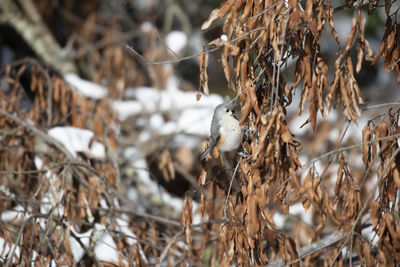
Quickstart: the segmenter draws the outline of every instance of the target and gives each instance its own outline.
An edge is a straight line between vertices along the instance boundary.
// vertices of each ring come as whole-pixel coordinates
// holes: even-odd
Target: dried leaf
[[[199,91],[203,91],[205,95],[209,96],[208,77],[207,69],[208,65],[208,54],[205,49],[205,47],[204,46],[199,57],[200,75],[200,86]],[[197,102],[200,98],[200,95],[198,92],[197,97]]]
[[[214,21],[220,17],[220,8],[215,8],[211,13],[208,19],[202,24],[201,29],[202,30],[208,29]]]

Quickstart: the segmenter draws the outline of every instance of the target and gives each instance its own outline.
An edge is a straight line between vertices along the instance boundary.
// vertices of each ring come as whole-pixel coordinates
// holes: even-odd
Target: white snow
[[[143,143],[163,135],[174,135],[173,139],[169,142],[170,147],[181,143],[192,149],[198,148],[205,137],[209,135],[210,127],[214,108],[219,104],[223,102],[223,98],[217,94],[212,94],[197,101],[196,96],[197,92],[187,92],[179,90],[178,86],[179,82],[177,78],[173,76],[169,78],[165,91],[147,87],[128,88],[125,92],[123,96],[129,100],[119,101],[114,101],[112,106],[121,121],[125,120],[131,116],[136,116],[135,124],[142,128],[135,142]]]
[[[102,86],[92,82],[83,79],[79,77],[75,74],[68,74],[64,77],[67,82],[68,82],[72,89],[73,89],[78,92],[82,95],[89,98],[96,99],[102,99],[107,96],[108,92],[107,93],[107,89]]]
[[[117,101],[113,102],[112,106],[117,113],[120,120],[124,120],[131,116],[136,116],[149,113],[150,131],[154,131],[159,134],[164,134],[183,133],[200,135],[204,136],[208,136],[214,107],[223,102],[222,96],[211,94],[207,97],[202,97],[200,101],[196,101],[196,92],[185,92],[174,89],[176,86],[174,81],[171,81],[170,89],[161,91],[146,87],[142,87],[127,89],[125,95],[136,100]],[[161,114],[166,113],[170,116],[170,121],[165,121]],[[152,136],[146,133],[145,137],[149,138]],[[141,141],[147,140],[142,135]]]
[[[85,253],[84,249],[83,249],[73,236],[69,236],[69,241],[71,252],[76,262],[78,262],[81,260]],[[72,226],[69,226],[70,230],[78,237],[83,244],[87,247],[89,246],[90,238],[93,231],[93,229],[89,229],[87,232],[81,233],[76,232]]]
[[[372,243],[371,244],[375,246],[377,243],[379,239],[379,236],[373,231],[372,226],[373,225],[370,225],[362,230],[362,235],[367,238],[368,241]]]
[[[161,128],[164,123],[165,125],[165,121],[164,119],[160,113],[154,113],[156,114],[152,114],[149,119],[149,128],[154,131],[156,131]]]
[[[74,230],[73,227],[70,227],[71,231],[75,234],[86,247],[88,247],[91,241],[96,239],[95,235],[101,234],[95,245],[94,250],[96,257],[99,261],[105,261],[117,263],[119,262],[120,253],[118,252],[116,244],[109,232],[105,230],[104,225],[99,224],[95,224],[95,228],[83,233],[79,233]],[[142,250],[136,239],[136,235],[130,230],[128,226],[128,222],[117,217],[116,221],[118,229],[127,237],[127,241],[131,246],[135,244],[139,246],[139,250],[144,260],[147,261],[147,260]],[[84,250],[76,240],[76,239],[71,236],[69,238],[71,252],[76,262],[79,262],[85,254]],[[126,259],[122,261],[126,263]]]
[[[116,263],[119,262],[119,252],[118,252],[116,244],[111,236],[108,232],[109,231],[105,231],[104,235],[102,236],[101,240],[98,241],[94,249],[96,256],[96,258],[100,261],[105,261],[112,262]],[[98,225],[98,224],[94,225],[97,229]]]
[[[40,212],[43,214],[47,214],[51,211],[53,215],[58,216],[62,216],[64,212],[64,208],[62,204],[61,203],[61,199],[63,195],[63,192],[53,192],[55,188],[51,188],[42,198],[42,202],[43,202],[40,207]],[[48,220],[40,220],[42,228],[43,227],[44,229],[46,221]],[[54,207],[58,207],[55,210]]]
[[[48,133],[50,136],[57,140],[64,145],[69,152],[75,157],[77,157],[77,152],[84,152],[89,154],[96,158],[103,159],[105,158],[105,150],[104,145],[96,141],[93,142],[89,148],[90,140],[95,136],[93,132],[89,130],[72,127],[56,127],[49,130]]]
[[[177,122],[178,124],[178,131],[187,133],[192,134],[197,134],[206,136],[209,135],[211,122],[212,119],[213,109],[204,109],[186,108],[180,115]],[[211,111],[211,116],[209,115]]]
[[[199,212],[199,203],[195,201],[192,201],[192,211],[193,217],[192,224],[196,224],[201,223],[202,220],[201,219],[202,215],[201,217],[201,212]]]
[[[305,134],[309,129],[309,125],[304,125],[306,126],[301,127],[307,120],[309,115],[308,112],[304,112],[300,115],[296,115],[296,117],[290,121],[288,126],[289,126],[291,133],[292,133],[296,136],[301,136]]]
[[[9,258],[5,256],[11,256],[7,254],[12,250],[12,248],[16,245],[12,244],[11,248],[9,244],[10,243],[5,242],[4,238],[0,237],[0,252],[1,252],[0,256],[1,258],[0,263],[1,263],[3,259],[7,259]],[[14,256],[16,256],[20,255],[20,247],[18,246],[17,245],[14,251]]]
[[[64,208],[60,201],[64,195],[64,191],[59,189],[57,182],[59,182],[59,177],[49,170],[45,174],[48,181],[49,186],[47,191],[41,196],[42,202],[40,208],[41,213],[46,214],[52,211],[54,216],[60,216],[64,213]],[[34,162],[37,170],[47,169],[47,165],[43,165],[43,160],[39,157],[35,155]],[[41,219],[39,221],[41,226],[44,228],[47,220]]]
[[[280,229],[284,227],[286,218],[287,216],[282,214],[278,212],[274,212],[273,216],[273,220],[274,224],[279,228],[277,229]]]
[[[196,100],[197,92],[188,92],[177,90],[171,85],[169,90],[159,90],[147,87],[140,87],[127,89],[124,96],[131,98],[135,98],[135,100],[123,101],[117,101],[113,103],[113,107],[117,112],[120,117],[126,118],[133,115],[137,115],[145,113],[166,112],[176,112],[181,111],[187,108],[204,108],[211,109],[211,115],[215,106],[223,102],[223,98],[220,96],[215,94],[211,94],[207,97],[202,97],[200,101]],[[127,103],[127,107],[123,108],[118,107],[122,103]],[[126,110],[126,108],[130,108],[134,110]],[[133,104],[134,108],[128,106]],[[174,84],[173,80],[170,84]]]
[[[146,21],[142,23],[140,27],[141,31],[145,32],[146,33],[150,32],[153,28],[154,28],[151,22]],[[137,1],[140,2],[148,2],[146,1]]]
[[[129,187],[127,190],[126,194],[127,198],[130,202],[135,203],[135,204],[139,202],[140,196],[139,192],[137,191],[135,187]],[[137,207],[140,208],[140,207],[141,206]]]
[[[24,217],[25,211],[24,207],[17,205],[11,210],[7,210],[1,213],[1,221],[12,224],[19,224]]]
[[[275,212],[273,215],[273,220],[275,224],[278,228],[282,228],[286,225],[285,224],[286,219],[290,216],[298,216],[304,222],[310,225],[312,225],[312,207],[311,207],[306,211],[300,202],[289,207],[289,215],[278,213],[280,212]]]
[[[131,246],[135,244],[138,244],[136,235],[130,230],[128,226],[128,222],[124,220],[118,218],[117,217],[116,222],[120,231],[127,237],[127,241],[129,244]]]
[[[175,54],[179,54],[179,52],[181,52],[184,47],[186,47],[188,40],[187,36],[184,32],[180,31],[171,31],[166,37],[166,43],[169,49],[171,49]]]
[[[142,105],[137,101],[131,100],[127,101],[114,101],[112,104],[113,109],[115,110],[118,115],[120,120],[122,121],[128,118],[128,117],[132,115],[136,115],[141,113],[143,109]]]
[[[305,210],[302,204],[303,203],[298,203],[291,206],[290,206],[289,210],[289,214],[293,215],[298,216],[306,223],[310,225],[313,225],[312,218],[312,207],[310,207],[306,212]]]
[[[140,244],[140,243],[137,242],[137,238],[135,234],[129,229],[128,225],[129,225],[127,221],[123,219],[117,218],[116,221],[118,227],[121,232],[126,236],[127,242],[128,242],[130,246],[137,245],[139,249],[139,253],[140,253],[142,259],[144,260],[145,264],[148,264],[148,261],[146,256]],[[122,217],[126,217],[125,219],[127,219],[127,217],[125,214],[122,214]]]

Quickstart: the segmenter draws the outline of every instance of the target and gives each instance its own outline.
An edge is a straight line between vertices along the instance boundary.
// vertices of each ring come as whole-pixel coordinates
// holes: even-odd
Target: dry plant
[[[398,163],[399,111],[392,111],[369,121],[362,131],[363,142],[353,146],[337,149],[311,161],[303,167],[298,158],[300,144],[288,128],[287,108],[292,102],[294,91],[301,90],[301,98],[298,110],[300,115],[308,108],[308,122],[315,132],[318,126],[317,117],[318,111],[326,120],[328,111],[340,107],[345,117],[354,123],[361,114],[360,104],[365,104],[355,77],[362,67],[365,60],[374,64],[383,54],[385,70],[395,72],[400,83],[400,47],[399,24],[396,20],[398,10],[391,13],[391,0],[381,5],[385,8],[387,19],[380,47],[375,56],[365,36],[365,10],[372,15],[379,2],[346,1],[345,7],[353,12],[351,30],[344,46],[340,46],[333,19],[334,9],[329,1],[306,1],[304,9],[298,1],[239,1],[227,0],[212,12],[201,29],[208,29],[215,20],[222,20],[224,36],[213,41],[209,45],[221,48],[221,60],[228,86],[238,95],[242,108],[240,123],[256,133],[243,143],[243,147],[248,156],[238,160],[239,169],[238,176],[230,178],[239,180],[237,189],[233,192],[217,186],[206,163],[199,179],[202,188],[201,203],[201,215],[204,220],[224,218],[223,225],[204,226],[204,230],[212,231],[211,236],[196,236],[189,227],[183,229],[194,259],[204,259],[204,253],[210,249],[209,265],[261,265],[269,263],[312,266],[319,264],[326,266],[341,266],[355,263],[368,266],[381,265],[395,265],[399,263],[399,192]],[[286,215],[295,203],[301,203],[305,210],[312,209],[314,225],[309,225],[297,219],[291,229],[280,229],[274,224],[273,216],[277,211]],[[329,70],[320,48],[321,33],[328,28],[339,49],[333,69]],[[363,169],[352,168],[348,151],[362,146]],[[281,73],[291,57],[296,62],[294,83],[290,84]],[[373,243],[362,235],[362,231],[369,224],[379,240]],[[183,223],[190,224],[190,206],[185,206]],[[318,162],[325,167],[324,173],[318,173],[313,165]],[[331,184],[325,172],[332,172],[336,168],[336,173]],[[357,55],[355,60],[350,57],[350,51],[354,47]],[[202,83],[206,84],[207,74],[201,72]],[[332,82],[327,77],[328,71],[335,73]],[[333,242],[326,242],[325,237],[331,233],[337,234],[328,238]],[[308,174],[301,180],[301,171]],[[313,141],[319,142],[316,134]],[[378,178],[373,182],[374,173]]]
[[[46,64],[32,58],[25,58],[2,66],[0,100],[0,212],[13,211],[13,218],[0,217],[0,237],[3,245],[0,262],[6,266],[29,265],[46,266],[52,262],[57,265],[108,266],[164,266],[189,265],[210,266],[249,265],[339,266],[356,264],[366,266],[397,266],[400,261],[400,236],[399,111],[393,108],[369,118],[361,131],[363,140],[345,139],[347,129],[367,110],[356,77],[366,63],[376,64],[382,57],[385,70],[394,73],[400,83],[400,25],[397,21],[396,1],[346,1],[345,5],[334,9],[328,0],[307,0],[304,4],[294,0],[252,1],[227,0],[212,12],[201,28],[207,30],[218,20],[222,23],[223,36],[212,41],[198,55],[185,57],[169,54],[155,28],[141,28],[126,15],[102,16],[105,9],[95,5],[106,1],[83,1],[79,16],[73,15],[73,1],[65,1],[71,6],[58,9],[51,5],[53,1],[7,0],[0,3],[0,23],[7,23],[23,36],[30,47]],[[218,160],[199,162],[186,169],[180,158],[194,158],[194,151],[167,149],[168,136],[142,144],[133,142],[134,146],[146,148],[145,155],[149,168],[145,170],[133,169],[125,162],[121,151],[140,135],[139,117],[119,123],[110,99],[121,99],[126,87],[147,85],[164,89],[171,71],[166,65],[199,56],[200,70],[200,91],[210,94],[208,68],[210,52],[219,51],[226,82],[241,104],[241,126],[252,131],[242,143],[244,156],[227,157],[235,163],[230,170]],[[140,188],[139,180],[130,181],[140,171],[147,171],[157,181],[168,184],[177,181],[179,175],[185,178],[190,190],[180,196],[184,207],[179,217],[172,213],[167,203],[160,204],[149,194],[143,197],[146,205],[127,200],[124,189],[132,184]],[[94,136],[90,143],[98,142],[104,145],[107,157],[100,159],[85,153],[73,154],[57,140],[48,135],[48,130],[56,126],[68,126],[93,130]],[[79,71],[85,77],[108,88],[109,98],[101,99],[86,98],[72,89],[65,79],[66,73]],[[366,38],[366,16],[374,14],[379,9],[384,9],[387,17],[380,46],[375,54]],[[288,108],[295,103],[295,91],[300,91],[298,113],[309,116],[303,127],[311,130],[303,136],[295,136],[289,121],[299,118],[289,114]],[[353,12],[351,31],[345,43],[340,43],[332,15],[346,11]],[[71,32],[64,51],[54,42],[49,21],[60,19],[59,14],[67,30]],[[98,260],[95,247],[104,236],[111,237],[115,244],[116,261]],[[331,67],[321,52],[320,43],[323,32],[330,34],[338,47],[335,62]],[[299,206],[311,216],[311,223],[288,213]],[[170,1],[171,9],[165,14],[177,14],[184,23],[188,19],[177,4]],[[20,26],[19,21],[36,26],[33,37]],[[34,36],[42,36],[51,50],[47,55]],[[290,84],[286,67],[295,60],[294,79]],[[284,227],[278,227],[274,215],[287,214]],[[83,249],[83,257],[76,260],[71,243]],[[336,129],[340,133],[337,140],[329,140],[329,132]],[[64,68],[59,57],[63,52],[68,54]],[[329,114],[339,112],[337,121],[329,120]],[[135,48],[124,43],[132,39],[137,41]],[[301,163],[301,153],[307,154],[309,161]],[[367,228],[374,234],[374,239],[364,233]],[[130,32],[122,32],[125,27],[136,28]],[[362,166],[357,165],[356,158],[362,159]],[[355,51],[357,57],[351,58],[351,50]],[[140,118],[148,118],[144,111]]]
[[[159,258],[166,244],[179,228],[179,221],[145,212],[144,208],[129,201],[124,194],[121,176],[125,175],[120,168],[122,164],[117,155],[118,145],[115,127],[120,124],[108,98],[93,99],[73,90],[64,77],[77,66],[71,66],[69,61],[61,62],[51,56],[55,48],[57,54],[67,53],[51,43],[36,42],[36,37],[45,42],[54,39],[43,20],[50,19],[60,13],[72,34],[66,47],[73,52],[74,64],[79,65],[79,71],[94,81],[107,86],[109,95],[115,99],[120,99],[126,86],[145,84],[154,77],[158,77],[156,87],[164,87],[166,73],[161,67],[149,66],[124,55],[124,42],[138,35],[137,31],[121,32],[121,18],[106,19],[101,17],[99,10],[92,10],[90,0],[79,6],[87,16],[83,19],[73,15],[65,6],[58,10],[50,2],[37,4],[29,0],[22,0],[17,3],[8,0],[0,4],[1,23],[6,23],[20,31],[31,49],[41,56],[46,45],[51,51],[42,59],[46,64],[32,58],[26,58],[9,63],[1,68],[0,113],[0,202],[2,216],[0,222],[0,236],[1,240],[0,261],[2,266],[28,265],[32,264],[36,266],[60,265],[101,266],[148,265],[150,260]],[[84,152],[72,155],[69,149],[48,134],[48,130],[57,126],[67,126],[91,130],[94,134],[89,146],[98,141],[106,148],[106,158],[99,158]],[[117,255],[117,260],[99,260],[95,253],[96,247],[107,234],[117,246],[110,249]],[[146,53],[162,53],[154,46],[154,35],[148,41],[144,33],[139,33],[145,43]],[[43,29],[31,37],[31,28],[20,28],[18,23],[30,23]],[[183,249],[178,249],[163,254],[181,257]],[[77,248],[84,253],[76,258]],[[14,21],[6,19],[15,14]],[[8,12],[6,17],[2,12]]]

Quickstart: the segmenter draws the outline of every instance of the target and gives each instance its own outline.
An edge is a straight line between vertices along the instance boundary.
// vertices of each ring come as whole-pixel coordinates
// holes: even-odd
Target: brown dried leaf
[[[293,240],[289,237],[286,237],[285,235],[284,244],[286,253],[285,258],[289,261],[286,263],[290,262],[294,262],[294,263],[290,265],[293,266],[299,267],[300,266],[298,261],[294,261],[298,258],[297,250],[296,252],[296,246]]]
[[[204,46],[199,56],[200,76],[200,84],[199,91],[203,91],[205,95],[209,96],[208,77],[207,69],[208,65],[208,52],[207,54]],[[199,100],[200,99],[200,95],[198,92],[197,100]]]
[[[332,13],[333,15],[333,10],[330,2],[328,1],[326,2],[325,2],[328,7],[328,13],[327,11],[328,17],[329,25],[332,35],[337,43],[338,44],[339,44],[339,40],[338,35],[334,27],[334,23]]]
[[[372,206],[370,214],[370,217],[373,228],[375,228],[377,226],[378,222],[381,217],[380,210],[380,205],[378,201],[376,200],[372,202]]]
[[[378,262],[377,266],[380,267],[388,266],[388,262],[386,256],[382,250],[379,250],[377,257]]]
[[[204,219],[206,214],[206,198],[205,193],[203,188],[202,187],[201,194],[200,209],[202,215],[202,219]]]
[[[285,123],[282,123],[281,126],[281,138],[283,143],[292,143],[293,141],[293,136],[290,131],[288,127]]]
[[[393,179],[395,184],[397,188],[397,190],[400,190],[400,174],[398,168],[396,167],[393,171]]]
[[[252,108],[253,108],[257,115],[257,116],[261,116],[262,114],[262,113],[258,105],[258,102],[255,89],[252,82],[250,81],[248,81],[246,86],[246,90],[248,87],[247,93],[248,91],[248,96],[250,99]]]
[[[362,242],[362,255],[359,256],[362,256],[364,258],[366,265],[366,266],[370,267],[374,266],[374,261],[372,257],[371,256],[371,252],[370,247],[367,242]]]
[[[386,44],[384,54],[384,68],[387,72],[392,71],[395,65],[392,64],[393,51],[395,43],[395,39],[396,35],[394,28],[387,37],[385,41]]]
[[[391,17],[388,17],[386,22],[383,35],[381,44],[378,50],[372,60],[371,64],[375,64],[376,62],[385,50],[386,49],[388,36],[394,31],[392,24],[392,22]]]
[[[227,80],[229,86],[231,85],[231,81],[232,81],[230,65],[229,66],[228,58],[222,55],[221,60],[222,65],[226,80]],[[224,55],[225,53],[229,53],[226,51],[229,49],[225,48],[223,50]]]
[[[208,19],[202,24],[201,29],[202,30],[204,30],[210,27],[213,21],[214,21],[220,17],[220,8],[217,8],[213,10],[210,15]]]
[[[38,86],[39,81],[37,80],[39,80],[37,76],[33,71],[31,77],[30,90],[33,92],[35,92]]]
[[[368,124],[363,128],[362,133],[362,142],[364,143],[362,147],[362,155],[363,153],[362,159],[364,163],[367,167],[370,165],[371,159],[371,143],[365,143],[366,142],[370,142],[371,140],[372,135],[370,126]]]
[[[201,30],[204,30],[209,28],[210,26],[216,19],[221,18],[226,14],[231,7],[232,5],[235,1],[233,0],[228,0],[222,4],[220,8],[217,8],[212,11],[209,17],[203,24],[201,28]],[[232,12],[228,14],[228,16],[232,14]],[[225,20],[228,21],[228,19]]]
[[[205,185],[206,180],[207,176],[207,171],[204,169],[202,169],[201,173],[198,180],[198,184],[201,185]]]
[[[382,138],[388,136],[388,130],[389,128],[386,122],[383,120],[376,126],[374,130],[374,134],[376,139]],[[378,142],[381,148],[381,150],[386,142],[387,141],[383,140]]]
[[[364,55],[364,51],[359,43],[357,41],[356,49],[357,47],[357,57],[356,72],[359,73],[362,67],[362,64]]]
[[[162,171],[164,179],[168,182],[175,179],[175,169],[173,165],[172,159],[168,149],[164,149],[161,154],[159,160],[158,164],[158,168]]]
[[[355,36],[358,30],[357,24],[358,25],[357,15],[355,14],[354,14],[352,22],[351,30],[349,34],[343,54],[344,57],[346,57],[354,41]]]
[[[317,112],[317,106],[315,102],[312,102],[309,107],[309,119],[311,123],[311,125],[313,129],[314,132],[316,129]]]
[[[399,239],[399,234],[400,234],[397,230],[394,224],[394,219],[391,213],[387,212],[384,217],[386,224],[387,227],[389,231],[391,239],[394,244],[392,245],[396,245],[396,243],[399,243],[400,237]]]
[[[193,208],[191,196],[187,193],[185,194],[183,210],[181,214],[181,221],[180,219],[181,225],[181,230],[185,235],[186,240],[190,248],[191,248],[192,244],[192,232],[191,228],[192,220],[192,208]]]

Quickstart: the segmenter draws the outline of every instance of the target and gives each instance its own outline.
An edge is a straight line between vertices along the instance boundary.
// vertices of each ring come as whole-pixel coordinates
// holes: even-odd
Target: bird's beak
[[[239,120],[240,116],[240,114],[238,113],[232,113],[232,115],[235,119]]]

